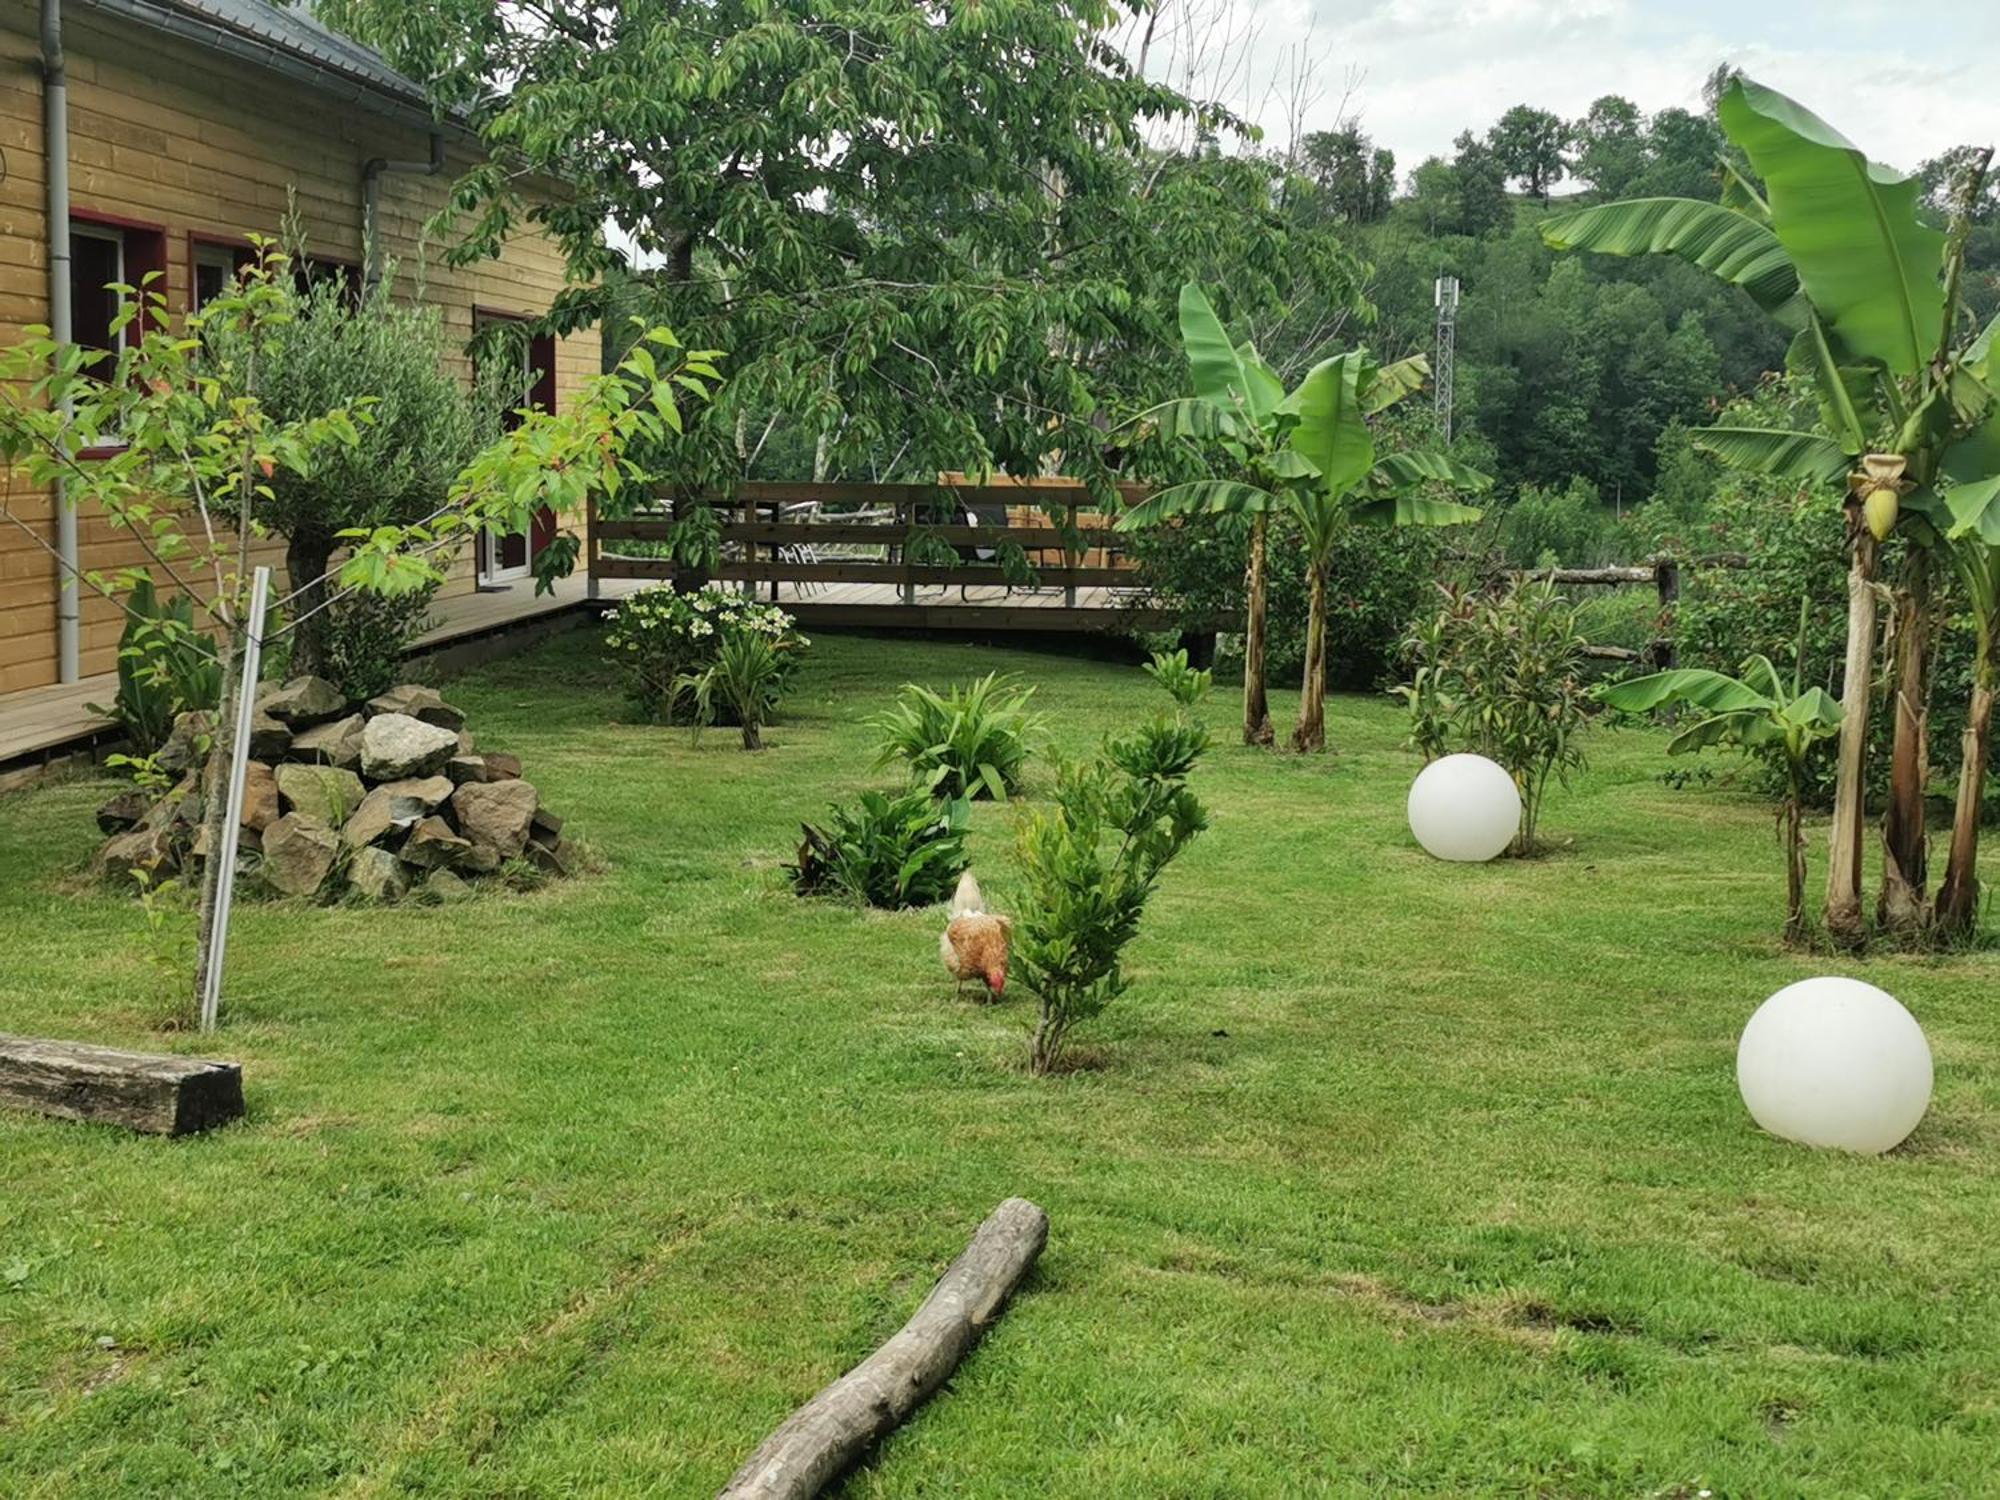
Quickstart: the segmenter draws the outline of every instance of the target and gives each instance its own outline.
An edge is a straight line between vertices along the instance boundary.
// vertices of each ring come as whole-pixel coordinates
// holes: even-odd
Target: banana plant
[[[1182,289],[1180,312],[1197,394],[1145,413],[1165,436],[1219,445],[1242,477],[1193,481],[1164,488],[1121,516],[1118,528],[1133,531],[1194,514],[1248,514],[1253,522],[1246,650],[1257,649],[1257,712],[1263,713],[1263,737],[1253,737],[1246,661],[1246,742],[1268,742],[1270,735],[1261,679],[1268,518],[1279,512],[1294,517],[1304,538],[1310,601],[1300,711],[1291,742],[1295,751],[1323,751],[1328,569],[1331,551],[1343,528],[1351,524],[1449,525],[1478,520],[1479,510],[1441,496],[1447,490],[1484,491],[1490,478],[1434,451],[1378,454],[1368,420],[1420,388],[1429,369],[1420,356],[1380,366],[1366,350],[1351,350],[1318,363],[1289,395],[1249,345],[1232,346],[1199,287],[1191,282]]]
[[[1825,920],[1830,935],[1853,944],[1865,935],[1861,888],[1865,756],[1878,591],[1875,578],[1879,546],[1902,526],[1919,549],[1937,545],[1954,523],[1938,492],[1946,478],[1972,483],[2000,473],[2000,406],[1983,365],[1992,332],[1968,342],[1959,295],[1964,249],[1963,216],[1950,234],[1927,225],[1920,216],[1921,182],[1878,165],[1821,119],[1782,95],[1738,74],[1717,101],[1719,123],[1763,184],[1730,170],[1719,205],[1667,197],[1613,202],[1551,217],[1542,232],[1552,247],[1622,255],[1671,254],[1741,288],[1793,335],[1787,365],[1816,391],[1819,421],[1813,430],[1770,430],[1723,425],[1699,431],[1695,441],[1726,463],[1843,496],[1850,555],[1848,635]],[[1886,870],[1882,909],[1904,925],[1926,921],[1922,804],[1928,645],[1919,638],[1898,659],[1895,801],[1885,825]],[[1928,570],[1915,564],[1900,586],[1899,616],[1912,631],[1921,627]],[[1986,168],[1979,160],[1963,201],[1974,202]]]
[[[1787,784],[1779,815],[1780,841],[1786,859],[1786,942],[1802,942],[1808,931],[1805,898],[1807,868],[1803,797],[1806,761],[1814,745],[1839,733],[1843,715],[1839,704],[1820,687],[1802,685],[1805,622],[1802,611],[1799,661],[1788,684],[1768,658],[1756,654],[1743,663],[1741,679],[1701,669],[1677,669],[1603,686],[1596,695],[1610,708],[1641,714],[1672,705],[1686,705],[1697,714],[1669,741],[1668,754],[1690,753],[1718,745],[1731,745],[1776,758],[1783,766]]]

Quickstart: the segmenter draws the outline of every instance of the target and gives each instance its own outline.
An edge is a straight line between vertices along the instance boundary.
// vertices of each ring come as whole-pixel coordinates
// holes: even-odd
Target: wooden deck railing
[[[781,584],[887,584],[911,605],[920,586],[1062,589],[1066,607],[1077,608],[1079,588],[1135,588],[1137,581],[1111,517],[1074,482],[1029,480],[995,484],[899,484],[744,482],[729,496],[662,497],[657,511],[619,520],[589,519],[586,563],[593,579],[671,579],[677,571],[670,558],[620,552],[619,542],[666,543],[690,506],[707,505],[720,513],[723,558],[706,576],[725,581],[770,585],[774,599]],[[1120,502],[1132,504],[1149,493],[1143,485],[1120,485]],[[881,557],[826,555],[830,549],[880,549]],[[1011,567],[1001,563],[1001,549],[1019,549]],[[948,550],[957,555],[954,562],[924,560]],[[998,517],[967,523],[965,515]]]

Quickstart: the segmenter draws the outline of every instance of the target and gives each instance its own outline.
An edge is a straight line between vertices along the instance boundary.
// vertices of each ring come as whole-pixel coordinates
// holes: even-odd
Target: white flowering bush
[[[777,663],[773,703],[781,697],[810,642],[796,630],[794,618],[782,609],[712,585],[691,593],[678,591],[668,583],[634,592],[605,613],[605,645],[625,680],[628,695],[638,713],[648,722],[694,722],[700,710],[689,684],[707,672],[721,657],[724,642],[732,637],[761,640],[768,645]],[[716,721],[733,711],[725,701],[713,705]]]

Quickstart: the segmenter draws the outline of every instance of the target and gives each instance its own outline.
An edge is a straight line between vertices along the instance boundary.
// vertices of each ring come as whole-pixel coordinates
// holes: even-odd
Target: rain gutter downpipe
[[[400,161],[383,158],[372,159],[366,163],[363,173],[363,287],[371,291],[380,279],[381,265],[379,222],[380,180],[386,173],[403,173],[432,177],[440,175],[447,165],[443,130],[433,128],[429,135],[430,153],[428,161]]]
[[[49,321],[52,340],[65,345],[73,339],[67,92],[62,33],[61,0],[41,0],[41,57],[43,72]],[[51,499],[56,525],[56,549],[59,560],[57,604],[58,681],[65,684],[80,681],[80,642],[79,543],[76,511],[68,499],[60,476],[54,482]]]

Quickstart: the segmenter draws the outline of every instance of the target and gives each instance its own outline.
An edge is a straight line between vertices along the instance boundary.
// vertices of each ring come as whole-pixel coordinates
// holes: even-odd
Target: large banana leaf
[[[1380,368],[1373,383],[1368,386],[1363,399],[1364,410],[1367,415],[1377,414],[1420,389],[1429,372],[1428,360],[1422,355],[1413,355]]]
[[[1871,450],[1870,434],[1882,423],[1876,387],[1876,369],[1871,366],[1841,366],[1835,357],[1818,318],[1808,308],[1804,326],[1791,344],[1786,360],[1790,371],[1811,380],[1817,392],[1822,421],[1847,455],[1855,456]]]
[[[1183,397],[1161,403],[1139,414],[1134,423],[1150,421],[1156,424],[1162,436],[1169,439],[1184,438],[1202,441],[1235,438],[1243,433],[1245,422],[1236,413],[1199,397]]]
[[[1976,536],[1988,546],[2000,547],[2000,475],[1979,481],[1957,485],[1943,496],[1952,520],[1950,536],[1955,540]]]
[[[1696,446],[1734,467],[1809,483],[1832,483],[1842,478],[1851,468],[1848,457],[1839,443],[1823,435],[1790,431],[1719,427],[1697,429],[1690,435]]]
[[[1719,123],[1764,180],[1773,229],[1796,270],[1801,288],[1848,362],[1878,360],[1899,376],[1913,375],[1933,353],[1943,319],[1942,273],[1946,236],[1919,220],[1920,181],[1870,163],[1862,152],[1815,115],[1784,96],[1739,76],[1731,81],[1718,103]]]
[[[1783,245],[1771,229],[1751,218],[1718,205],[1680,198],[1645,198],[1593,206],[1553,216],[1542,224],[1543,239],[1555,249],[1581,249],[1619,256],[1671,253],[1731,284],[1742,287],[1763,308],[1789,326],[1799,327],[1803,316],[1797,273]]]
[[[1596,696],[1609,707],[1627,712],[1647,712],[1674,703],[1685,703],[1714,714],[1775,710],[1777,706],[1770,698],[1741,681],[1711,670],[1682,668],[1601,686]]]
[[[1260,422],[1269,414],[1270,406],[1260,404],[1269,389],[1265,382],[1248,373],[1236,346],[1231,342],[1199,285],[1191,281],[1182,286],[1179,301],[1179,323],[1197,397],[1230,411],[1241,411],[1253,422]]]
[[[1298,423],[1291,433],[1290,446],[1318,468],[1325,491],[1340,495],[1358,483],[1374,466],[1374,443],[1365,421],[1362,394],[1375,367],[1364,352],[1355,349],[1316,364],[1281,408],[1297,415]]]
[[[1172,486],[1155,493],[1123,513],[1116,524],[1117,531],[1132,531],[1147,528],[1178,516],[1200,513],[1254,512],[1276,508],[1281,502],[1279,497],[1255,485],[1229,480],[1198,480]]]
[[[1723,207],[1768,227],[1770,220],[1770,209],[1759,188],[1733,163],[1725,156],[1718,160],[1721,181],[1720,202]]]
[[[1395,453],[1383,456],[1377,464],[1372,476],[1375,482],[1389,489],[1401,489],[1427,482],[1447,484],[1460,489],[1481,493],[1491,487],[1492,478],[1443,454],[1429,451]]]
[[[1243,372],[1249,399],[1248,406],[1253,416],[1260,422],[1278,407],[1285,394],[1281,378],[1261,359],[1253,343],[1247,342],[1238,347],[1237,354]]]
[[[1482,511],[1478,508],[1451,501],[1436,499],[1413,493],[1405,493],[1365,500],[1351,506],[1348,513],[1353,520],[1366,524],[1401,526],[1446,526],[1472,523],[1481,519]]]

